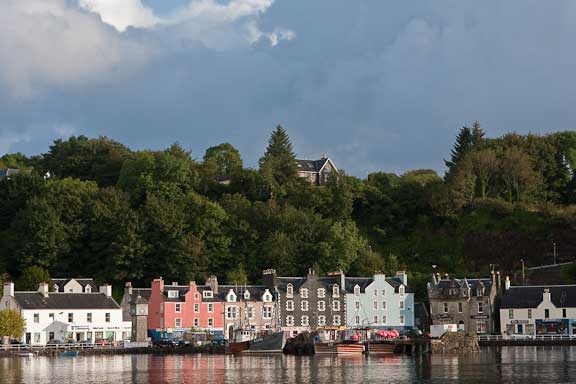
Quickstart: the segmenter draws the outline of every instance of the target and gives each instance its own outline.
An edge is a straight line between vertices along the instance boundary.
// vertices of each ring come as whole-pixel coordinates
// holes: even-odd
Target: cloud
[[[74,8],[69,7],[65,0],[1,0],[0,5],[0,84],[7,88],[10,97],[24,99],[33,95],[37,90],[47,87],[75,87],[94,83],[113,78],[127,69],[140,65],[148,54],[147,49],[137,42],[120,37],[115,31],[101,23],[98,18]]]
[[[113,26],[119,31],[123,32],[129,27],[148,28],[152,27],[162,21],[155,15],[152,9],[143,5],[140,0],[79,0],[79,5],[88,11],[99,14],[104,22]]]
[[[26,133],[18,132],[20,133],[5,131],[7,132],[0,132],[0,156],[10,152],[12,147],[17,144],[28,143],[32,139],[30,134]]]

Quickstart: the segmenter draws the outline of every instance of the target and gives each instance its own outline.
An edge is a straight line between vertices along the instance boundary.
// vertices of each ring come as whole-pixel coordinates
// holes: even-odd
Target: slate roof
[[[250,294],[250,298],[246,301],[261,301],[263,295],[267,289],[273,294],[271,290],[267,286],[261,285],[248,285],[244,286],[228,285],[220,285],[218,288],[219,291],[217,295],[220,301],[225,301],[228,294],[231,288],[235,292],[238,301],[244,301],[244,293],[247,289]]]
[[[137,301],[138,303],[147,302],[148,302],[152,292],[151,288],[132,288],[132,293],[130,296],[130,302],[134,302]]]
[[[369,278],[355,277],[346,277],[345,281],[346,283],[346,292],[351,293],[353,292],[356,285],[360,286],[361,293],[365,293],[366,288],[375,280],[371,277]],[[399,288],[402,284],[402,281],[398,278],[394,277],[390,277],[385,279],[394,289],[395,293],[399,293]],[[412,290],[407,286],[405,286],[405,293],[412,293]]]
[[[40,292],[15,292],[14,298],[22,309],[52,309],[57,310],[80,309],[120,309],[120,307],[112,297],[108,297],[102,293],[62,293],[50,292],[46,298]]]
[[[17,174],[21,172],[20,171],[19,169],[6,168],[4,169],[0,169],[0,179],[9,177]]]
[[[189,286],[179,285],[178,286],[172,285],[166,285],[165,284],[163,294],[165,303],[166,302],[182,302],[186,301],[184,296],[189,292]],[[169,291],[178,291],[179,293],[177,298],[169,297],[168,294]]]
[[[437,286],[432,285],[432,288],[442,290],[450,288],[466,288],[466,286],[472,289],[472,294],[474,297],[481,282],[484,286],[484,296],[489,296],[492,286],[492,280],[489,278],[473,279],[469,279],[465,278],[463,279],[452,278],[448,279],[444,279],[440,280]]]
[[[559,285],[555,286],[523,286],[511,287],[502,295],[501,302],[501,309],[518,308],[536,308],[543,300],[543,294],[545,289],[549,289],[552,303],[557,307],[568,308],[576,307],[576,285]]]
[[[98,287],[94,280],[90,278],[53,278],[52,281],[54,284],[58,285],[59,289],[59,291],[63,291],[65,285],[72,280],[74,280],[78,282],[83,288],[90,284],[92,291],[98,291]]]
[[[326,163],[328,160],[328,158],[321,158],[323,159],[315,160],[296,160],[297,165],[299,171],[314,172],[319,172]]]

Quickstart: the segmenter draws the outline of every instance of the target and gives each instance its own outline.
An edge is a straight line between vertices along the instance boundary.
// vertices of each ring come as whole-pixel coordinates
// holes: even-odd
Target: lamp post
[[[554,265],[558,264],[557,263],[557,259],[556,248],[556,244],[557,243],[553,242],[553,249]]]
[[[525,285],[525,264],[524,259],[519,260],[521,261],[522,265],[522,285]]]

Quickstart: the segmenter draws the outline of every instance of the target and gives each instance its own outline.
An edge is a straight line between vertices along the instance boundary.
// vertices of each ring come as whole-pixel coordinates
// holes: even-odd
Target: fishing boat
[[[286,337],[284,331],[278,331],[280,332],[275,332],[258,335],[255,339],[249,341],[249,349],[242,351],[245,353],[282,353],[284,347],[286,342]]]
[[[360,343],[356,340],[347,340],[336,343],[336,351],[338,355],[362,355],[364,352],[364,345]]]
[[[314,351],[316,355],[333,355],[337,354],[337,346],[336,348],[337,343],[335,342],[315,342],[314,345]]]
[[[248,329],[238,329],[234,331],[234,335],[233,340],[228,346],[228,352],[234,354],[240,353],[249,349],[251,340],[255,339],[256,335],[255,331],[252,329],[246,328]]]
[[[396,343],[392,341],[388,340],[371,340],[365,342],[365,354],[375,355],[392,354],[396,351]]]
[[[61,357],[77,357],[79,355],[79,351],[62,351],[64,352],[60,352],[59,355]]]

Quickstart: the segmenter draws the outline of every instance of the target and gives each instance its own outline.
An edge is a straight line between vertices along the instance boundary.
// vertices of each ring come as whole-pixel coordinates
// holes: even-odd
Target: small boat
[[[392,341],[384,340],[373,340],[371,341],[367,341],[365,350],[367,354],[374,355],[389,354],[393,354],[396,348],[396,344]]]
[[[64,352],[60,352],[59,355],[61,357],[77,357],[79,355],[79,351],[62,351]]]
[[[336,351],[338,355],[362,355],[364,352],[364,345],[355,340],[349,340],[336,343]]]
[[[282,331],[266,334],[259,336],[249,342],[249,349],[242,351],[245,353],[281,353],[285,345],[286,341],[285,333]]]
[[[22,357],[35,357],[36,355],[36,353],[32,352],[20,352],[15,354],[17,355],[15,356]]]

